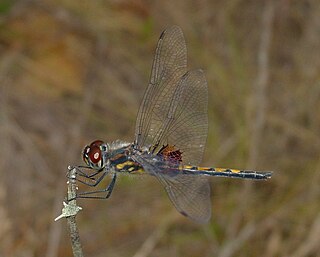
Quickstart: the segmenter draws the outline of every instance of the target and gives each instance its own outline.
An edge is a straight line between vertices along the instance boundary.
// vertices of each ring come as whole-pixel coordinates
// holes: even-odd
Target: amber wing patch
[[[164,160],[169,160],[177,162],[182,162],[182,152],[178,149],[176,149],[174,145],[168,145],[169,144],[162,146],[162,147],[157,154],[157,155],[162,156]]]

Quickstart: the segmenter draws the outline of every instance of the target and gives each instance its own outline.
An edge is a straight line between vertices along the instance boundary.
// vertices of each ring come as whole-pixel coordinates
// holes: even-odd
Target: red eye
[[[87,153],[91,162],[95,164],[99,162],[101,159],[101,151],[99,147],[100,146],[94,145],[88,148],[90,148],[90,149],[88,153]]]
[[[97,140],[93,141],[90,145],[90,147],[97,146],[101,146],[104,142],[101,140]]]
[[[107,150],[104,142],[100,140],[95,140],[95,141],[90,144],[90,145],[85,147],[83,151],[83,156],[82,156],[85,163],[92,168],[97,169],[99,168],[100,169],[104,167],[103,153]]]
[[[88,160],[88,155],[90,151],[90,147],[88,146],[86,146],[83,151],[82,153],[82,157],[84,161],[87,165],[89,165]]]

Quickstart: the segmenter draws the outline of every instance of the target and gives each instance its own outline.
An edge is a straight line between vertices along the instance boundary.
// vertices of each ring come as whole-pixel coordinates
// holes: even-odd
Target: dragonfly
[[[177,210],[183,215],[198,223],[207,223],[211,216],[211,207],[209,177],[222,177],[261,180],[266,180],[272,176],[272,172],[263,172],[251,170],[242,170],[225,168],[203,167],[199,166],[202,159],[208,132],[208,94],[207,83],[204,72],[200,69],[187,71],[187,49],[183,33],[180,27],[174,26],[162,32],[157,45],[153,62],[149,84],[146,90],[137,115],[134,142],[115,141],[110,143],[99,140],[94,141],[83,149],[83,159],[86,165],[77,167],[77,181],[95,188],[107,175],[111,175],[111,180],[107,187],[95,191],[78,192],[76,198],[86,198],[105,199],[109,198],[113,190],[118,174],[145,174],[150,175],[158,179],[165,189],[171,201]]]

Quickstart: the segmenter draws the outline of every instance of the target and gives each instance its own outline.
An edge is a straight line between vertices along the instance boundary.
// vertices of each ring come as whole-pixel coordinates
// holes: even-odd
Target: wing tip
[[[178,25],[174,25],[169,27],[168,27],[163,31],[162,32],[160,35],[159,40],[164,38],[165,34],[172,31],[177,31],[181,33],[182,34],[183,34],[182,30]]]
[[[199,216],[197,217],[193,217],[189,215],[185,212],[183,211],[179,211],[182,215],[186,217],[199,224],[205,224],[209,223],[209,222],[211,218],[211,212],[208,213],[208,215],[200,217]]]

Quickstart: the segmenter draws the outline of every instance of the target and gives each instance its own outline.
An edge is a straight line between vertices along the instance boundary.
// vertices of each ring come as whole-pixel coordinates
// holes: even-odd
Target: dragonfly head
[[[104,168],[106,164],[106,153],[108,149],[108,145],[102,141],[100,140],[95,140],[95,141],[85,147],[82,153],[84,162],[90,167],[97,170]]]

